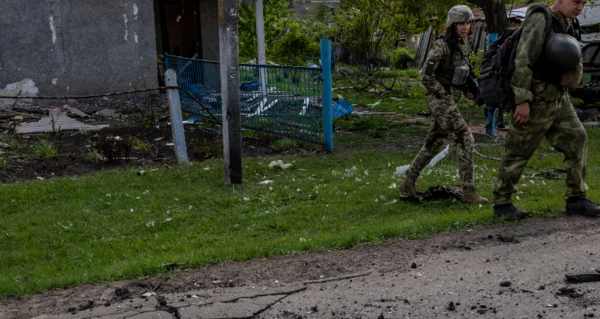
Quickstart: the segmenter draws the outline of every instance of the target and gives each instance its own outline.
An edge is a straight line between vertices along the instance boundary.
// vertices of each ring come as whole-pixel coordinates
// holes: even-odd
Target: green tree
[[[241,57],[257,57],[256,23],[255,10],[255,4],[245,4],[241,1],[238,5],[238,23],[239,53]],[[292,15],[288,8],[291,1],[285,0],[263,0],[265,39],[267,48],[273,41],[284,29],[288,20]]]
[[[315,20],[321,23],[326,24],[333,21],[333,16],[329,7],[325,2],[322,2],[317,5],[316,11],[314,16]]]
[[[279,63],[297,66],[304,65],[307,60],[318,57],[319,53],[319,42],[308,36],[306,30],[301,24],[296,21],[293,21],[288,24],[288,27],[284,34],[276,41],[269,52],[272,57]]]

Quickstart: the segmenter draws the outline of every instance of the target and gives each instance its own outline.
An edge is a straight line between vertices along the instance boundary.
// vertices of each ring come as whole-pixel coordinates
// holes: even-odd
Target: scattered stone
[[[451,311],[455,311],[456,310],[456,306],[455,306],[454,302],[450,302],[448,306],[447,305],[447,310]]]
[[[509,281],[502,281],[500,284],[501,287],[509,287],[513,284]]]
[[[566,296],[570,298],[579,298],[585,295],[579,292],[577,292],[574,288],[564,287],[563,287],[559,289],[559,291],[555,294],[558,296]]]
[[[125,297],[129,295],[130,293],[128,289],[129,288],[123,287],[117,287],[115,290],[115,292],[116,296],[121,297]]]
[[[76,307],[69,307],[67,311],[71,313],[76,313],[77,311]]]
[[[416,269],[417,268],[417,264],[414,262],[413,261],[410,267],[413,269]]]
[[[318,312],[318,309],[316,305],[312,307],[311,306],[311,311],[314,312]]]
[[[88,300],[79,304],[78,309],[80,311],[87,310],[92,308],[94,304],[94,301]]]
[[[507,236],[499,234],[498,233],[497,238],[498,240],[502,242],[519,243],[519,242],[515,237],[511,236]]]

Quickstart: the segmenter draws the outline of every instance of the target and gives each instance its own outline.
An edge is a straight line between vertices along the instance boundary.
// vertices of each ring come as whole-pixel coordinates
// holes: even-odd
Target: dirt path
[[[599,220],[562,217],[551,219],[532,219],[516,224],[508,224],[441,234],[418,240],[397,240],[375,245],[364,245],[348,250],[335,250],[216,265],[185,271],[173,277],[156,277],[50,291],[20,300],[8,300],[0,304],[0,318],[274,318],[434,318],[438,317],[469,318],[588,318],[600,316],[600,282],[570,284],[565,281],[566,273],[595,273],[595,267],[600,268],[600,245]]]

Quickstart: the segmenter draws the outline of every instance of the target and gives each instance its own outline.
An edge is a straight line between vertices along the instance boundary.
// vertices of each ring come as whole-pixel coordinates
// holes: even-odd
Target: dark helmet
[[[558,33],[552,35],[546,43],[545,48],[547,59],[550,65],[555,66],[563,71],[573,70],[577,66],[581,59],[581,48],[579,42],[572,36],[562,33]]]

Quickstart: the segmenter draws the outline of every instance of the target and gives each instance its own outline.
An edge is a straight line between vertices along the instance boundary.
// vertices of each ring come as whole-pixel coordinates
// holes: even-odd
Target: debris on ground
[[[417,192],[413,194],[405,196],[401,196],[400,198],[407,201],[419,202],[426,201],[434,201],[446,199],[452,199],[461,200],[463,192],[461,186],[434,186],[429,188],[424,192]]]
[[[271,168],[277,168],[286,169],[291,167],[293,165],[290,163],[285,164],[282,160],[277,160],[269,163],[268,167]]]
[[[55,108],[50,111],[50,116],[43,117],[37,122],[20,123],[16,128],[16,133],[19,134],[42,133],[47,133],[60,131],[73,130],[96,131],[108,127],[108,125],[91,125],[80,122],[68,116],[67,113],[59,108]]]
[[[597,273],[592,273],[572,274],[566,274],[566,281],[572,283],[594,282],[600,281],[600,273],[596,272]]]

